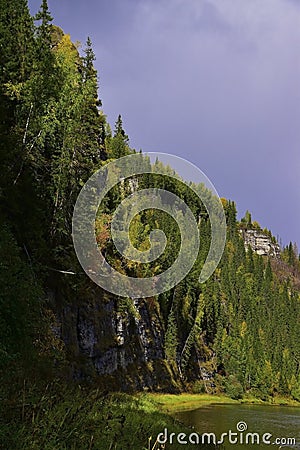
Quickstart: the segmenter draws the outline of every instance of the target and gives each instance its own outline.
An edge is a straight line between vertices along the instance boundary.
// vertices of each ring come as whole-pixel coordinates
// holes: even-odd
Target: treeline
[[[300,401],[300,374],[299,370],[300,354],[299,335],[300,309],[299,292],[295,291],[291,279],[279,280],[276,269],[272,270],[273,262],[267,257],[260,256],[252,251],[250,247],[246,250],[240,232],[240,225],[236,218],[236,208],[234,203],[224,200],[224,206],[227,218],[227,243],[221,262],[212,277],[201,287],[197,282],[197,277],[191,275],[174,289],[173,293],[165,294],[162,304],[167,304],[166,313],[167,328],[166,339],[166,355],[180,370],[183,376],[193,380],[193,373],[197,373],[197,367],[202,367],[203,381],[196,383],[196,390],[211,392],[216,388],[223,390],[235,398],[239,398],[248,393],[264,398],[278,394],[292,396]],[[294,267],[297,271],[298,263],[296,259]],[[202,233],[201,236],[205,241],[206,235]],[[282,251],[284,259],[287,250]],[[209,377],[214,373],[213,380]]]

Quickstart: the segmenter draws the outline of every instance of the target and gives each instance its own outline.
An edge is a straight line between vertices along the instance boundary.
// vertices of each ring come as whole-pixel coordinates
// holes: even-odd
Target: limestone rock
[[[242,235],[245,244],[246,250],[250,246],[254,252],[260,255],[273,257],[278,258],[280,255],[280,247],[278,243],[273,241],[270,236],[266,235],[262,230],[250,229],[244,229],[239,231]]]

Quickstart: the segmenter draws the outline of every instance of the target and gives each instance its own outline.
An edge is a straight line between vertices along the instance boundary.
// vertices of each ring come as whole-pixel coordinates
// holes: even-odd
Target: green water
[[[293,407],[250,405],[212,405],[195,410],[176,413],[176,418],[184,424],[192,427],[201,435],[204,433],[214,433],[219,441],[223,432],[228,434],[223,439],[223,449],[262,449],[267,448],[271,449],[288,448],[300,449],[300,408]],[[229,442],[229,431],[238,435],[232,435]],[[297,442],[288,441],[288,438],[294,438]],[[240,432],[237,429],[237,424],[241,422],[245,423],[239,425]],[[263,435],[265,435],[265,441],[270,443],[263,443]],[[246,424],[247,429],[242,431]]]

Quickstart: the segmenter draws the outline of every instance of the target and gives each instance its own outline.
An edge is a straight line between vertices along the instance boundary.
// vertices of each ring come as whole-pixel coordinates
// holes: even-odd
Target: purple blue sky
[[[100,94],[108,120],[113,126],[118,114],[122,114],[124,125],[132,146],[137,149],[170,153],[186,158],[199,167],[211,180],[221,196],[235,200],[241,217],[248,208],[254,219],[282,238],[284,244],[290,241],[300,242],[300,0],[48,0],[54,20],[75,41],[85,42],[88,35],[92,40],[99,74]],[[29,0],[31,12],[35,14],[41,1]]]

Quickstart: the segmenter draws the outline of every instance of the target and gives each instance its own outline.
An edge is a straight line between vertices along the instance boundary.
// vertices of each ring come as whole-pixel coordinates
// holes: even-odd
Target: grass
[[[227,396],[223,395],[195,394],[185,393],[177,395],[169,394],[160,394],[152,393],[147,396],[157,403],[163,412],[171,414],[177,412],[187,410],[191,410],[203,407],[204,406],[216,404],[255,404],[284,406],[300,406],[300,403],[291,399],[283,397],[270,397],[266,400],[263,400],[250,395],[246,396],[240,400],[234,400]]]
[[[239,401],[230,398],[224,395],[193,394],[187,393],[183,393],[178,395],[168,394],[160,394],[152,393],[147,396],[156,402],[160,406],[161,410],[167,413],[172,413],[185,410],[190,410],[213,404],[239,404]]]
[[[300,403],[298,401],[294,400],[291,398],[280,396],[269,397],[265,400],[249,395],[245,395],[243,399],[240,400],[240,403],[245,404],[259,404],[266,405],[283,406],[300,407]]]
[[[166,429],[171,433],[191,433],[189,429],[175,420],[171,415],[177,411],[194,409],[213,404],[268,403],[249,396],[241,400],[233,400],[223,395],[192,394],[188,393],[178,395],[168,394],[138,393],[134,395],[104,392],[98,389],[93,389],[89,386],[71,385],[58,381],[45,386],[29,386],[25,382],[12,397],[6,396],[2,386],[0,390],[0,448],[20,450],[93,450],[158,450],[163,449],[156,442],[157,435]],[[272,399],[268,404],[299,406],[298,403],[280,397]],[[174,443],[170,447],[175,450],[182,449],[182,445]],[[186,449],[195,449],[195,445],[185,445]],[[208,449],[213,447],[205,446],[198,446],[199,449]],[[165,449],[170,449],[168,444]]]
[[[157,435],[166,429],[177,434],[183,432],[187,434],[192,431],[161,410],[159,405],[152,397],[147,394],[130,395],[122,393],[104,393],[96,389],[78,386],[67,386],[59,382],[48,386],[42,391],[33,387],[25,387],[15,399],[2,399],[0,406],[0,448],[22,450],[89,450],[93,449],[102,450],[160,450],[160,446],[156,442]],[[174,449],[182,449],[182,445],[174,443],[170,448]],[[185,445],[186,449],[194,449],[195,445]],[[213,448],[208,446],[196,447],[206,449]]]

